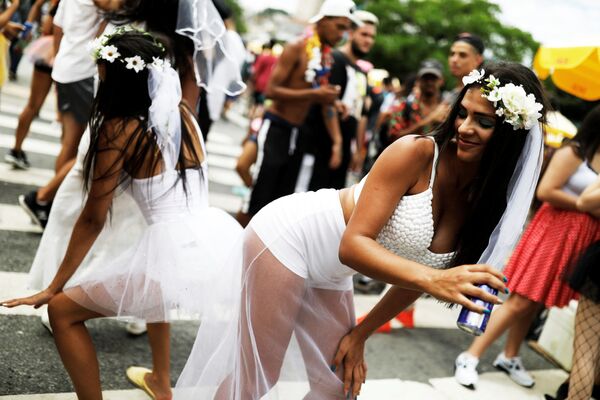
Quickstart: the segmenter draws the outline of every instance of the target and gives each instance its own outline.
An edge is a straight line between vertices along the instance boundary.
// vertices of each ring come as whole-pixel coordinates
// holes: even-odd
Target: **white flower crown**
[[[125,67],[128,69],[132,69],[137,73],[146,68],[153,69],[162,70],[171,66],[170,61],[162,58],[154,57],[152,63],[146,63],[140,55],[122,58],[116,45],[109,45],[108,43],[111,38],[118,35],[121,35],[126,32],[133,31],[139,32],[149,36],[151,36],[149,33],[129,27],[121,27],[111,34],[107,35],[103,35],[93,40],[90,46],[93,58],[96,60],[102,59],[112,63],[116,60],[126,64]],[[164,51],[164,46],[153,37],[155,45]]]
[[[469,75],[462,78],[462,81],[465,86],[476,82],[485,83],[481,88],[482,96],[494,104],[496,115],[504,118],[504,121],[512,125],[514,130],[521,129],[529,130],[536,124],[542,115],[540,112],[544,106],[536,101],[535,95],[526,93],[522,85],[516,85],[509,83],[502,86],[498,78],[491,75],[484,80],[485,70],[482,69],[479,71],[475,69]]]

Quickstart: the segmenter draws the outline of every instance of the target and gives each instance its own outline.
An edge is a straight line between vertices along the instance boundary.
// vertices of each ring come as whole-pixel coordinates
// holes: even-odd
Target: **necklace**
[[[313,87],[328,85],[331,71],[332,62],[331,47],[327,45],[323,45],[318,35],[315,31],[311,36],[306,39],[305,51],[306,51],[308,61],[305,73],[305,82],[312,83]]]

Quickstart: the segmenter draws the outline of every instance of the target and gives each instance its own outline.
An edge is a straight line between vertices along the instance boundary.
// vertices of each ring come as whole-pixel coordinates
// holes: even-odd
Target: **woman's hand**
[[[332,149],[331,156],[329,162],[329,168],[332,169],[336,169],[341,165],[342,159],[342,144],[340,141],[339,143],[335,143],[332,145]]]
[[[353,334],[353,330],[341,339],[337,352],[331,366],[332,372],[343,368],[343,381],[344,395],[348,398],[350,393],[352,399],[356,398],[359,394],[362,385],[365,381],[367,372],[367,366],[364,360],[364,348],[365,340],[358,335]]]
[[[504,284],[507,280],[504,275],[494,268],[488,265],[476,264],[478,265],[464,265],[444,270],[435,270],[433,275],[424,291],[430,294],[436,298],[443,301],[459,304],[466,307],[470,310],[480,313],[484,313],[484,308],[476,304],[467,297],[474,297],[495,304],[500,304],[503,302],[497,297],[476,286],[484,284],[501,292],[508,293],[508,290]]]
[[[32,306],[36,309],[40,307],[45,304],[48,304],[52,298],[57,294],[49,289],[46,289],[38,293],[28,297],[14,299],[1,302],[0,305],[5,306],[3,307],[11,308],[22,305],[28,305]]]

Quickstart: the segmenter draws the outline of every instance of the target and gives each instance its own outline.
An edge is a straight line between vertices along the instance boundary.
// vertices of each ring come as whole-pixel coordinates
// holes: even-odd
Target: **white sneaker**
[[[479,362],[478,358],[466,352],[463,352],[456,358],[455,363],[455,378],[458,383],[470,389],[474,389],[478,381],[478,373],[476,369]]]
[[[127,323],[126,328],[125,328],[128,333],[132,335],[137,336],[141,335],[147,332],[147,329],[146,322],[142,320],[136,319],[131,322]]]
[[[47,306],[46,308],[45,306],[40,317],[42,325],[48,330],[50,334],[53,334],[52,328],[50,324],[48,312]]]
[[[523,387],[530,388],[534,386],[535,382],[531,375],[527,371],[523,366],[522,361],[520,357],[507,358],[502,351],[497,357],[493,363],[493,366],[502,371],[508,374],[509,377],[515,382]]]

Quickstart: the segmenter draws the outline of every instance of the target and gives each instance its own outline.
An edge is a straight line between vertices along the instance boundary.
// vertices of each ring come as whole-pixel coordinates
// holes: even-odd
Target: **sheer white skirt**
[[[86,199],[83,189],[83,162],[89,142],[89,132],[87,129],[81,140],[76,162],[61,184],[55,196],[48,222],[43,234],[29,273],[29,280],[28,284],[31,289],[40,290],[45,289],[54,277],[60,264],[64,257],[73,228],[85,204]],[[100,268],[116,255],[122,253],[139,239],[146,224],[140,211],[132,197],[127,193],[122,193],[113,199],[112,216],[107,222],[103,230],[68,284],[76,283],[83,273],[89,268]]]
[[[332,372],[330,368],[339,341],[355,324],[351,277],[354,271],[340,263],[338,256],[339,244],[345,225],[338,194],[334,189],[288,196],[271,203],[255,216],[245,233],[243,245],[239,254],[234,254],[229,264],[230,274],[241,278],[238,284],[229,287],[229,298],[235,301],[228,313],[203,320],[193,349],[178,382],[175,399],[344,399],[340,371]]]

